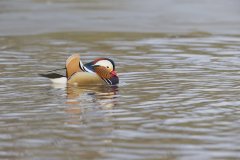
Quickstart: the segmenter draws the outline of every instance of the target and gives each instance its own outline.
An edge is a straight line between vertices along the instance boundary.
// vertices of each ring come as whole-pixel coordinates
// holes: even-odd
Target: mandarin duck
[[[108,58],[99,58],[94,60],[94,61],[84,64],[81,62],[79,54],[72,54],[66,61],[66,65],[64,69],[66,69],[66,76],[61,75],[56,73],[45,74],[41,74],[41,76],[49,78],[54,83],[61,83],[77,85],[115,85],[119,83],[119,79],[115,70],[115,66],[114,61]]]

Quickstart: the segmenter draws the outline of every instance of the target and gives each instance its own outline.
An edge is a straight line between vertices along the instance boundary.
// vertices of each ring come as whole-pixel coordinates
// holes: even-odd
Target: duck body
[[[56,73],[44,74],[40,74],[44,77],[50,78],[50,80],[54,83],[62,84],[81,85],[116,85],[119,83],[119,79],[115,70],[115,66],[114,62],[110,59],[106,58],[99,58],[91,62],[85,64],[84,66],[82,62],[81,62],[79,54],[75,54],[71,56],[66,60],[66,68],[65,66],[66,72],[66,76],[61,75]]]
[[[96,74],[87,72],[76,72],[67,82],[67,83],[77,85],[88,85],[92,84],[97,85],[104,85],[105,83],[105,81]]]

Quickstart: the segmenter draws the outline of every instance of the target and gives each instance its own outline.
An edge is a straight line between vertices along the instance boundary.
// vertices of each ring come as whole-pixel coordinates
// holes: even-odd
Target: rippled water
[[[1,94],[0,103],[0,159],[133,159],[240,159],[239,123],[240,109],[239,110],[240,76],[239,72],[240,64],[240,36],[222,35],[212,35],[207,33],[171,34],[95,33],[56,33],[31,36],[0,37],[0,90]],[[47,79],[38,76],[38,74],[54,69],[60,68],[64,66],[66,58],[73,53],[81,53],[84,63],[99,57],[111,57],[116,63],[118,72],[120,76],[120,83],[117,88],[105,87],[96,87],[90,88],[54,85]]]

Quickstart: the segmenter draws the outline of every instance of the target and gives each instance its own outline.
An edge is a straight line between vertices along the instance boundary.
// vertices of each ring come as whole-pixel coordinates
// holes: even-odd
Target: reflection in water
[[[72,124],[79,123],[82,121],[84,121],[83,117],[85,117],[84,115],[88,110],[92,110],[94,108],[99,108],[103,110],[106,110],[111,109],[115,106],[117,102],[117,98],[118,88],[117,86],[79,86],[67,85],[66,88],[66,92],[67,98],[66,103],[67,105],[65,111],[69,114],[71,118],[68,122]],[[89,104],[92,105],[88,108]],[[93,103],[95,107],[92,106]]]

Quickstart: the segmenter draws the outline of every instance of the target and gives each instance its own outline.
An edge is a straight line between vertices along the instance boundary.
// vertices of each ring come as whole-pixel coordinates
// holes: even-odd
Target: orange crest
[[[102,78],[109,79],[113,76],[111,74],[109,71],[106,67],[100,66],[95,66],[94,68],[96,73]]]

